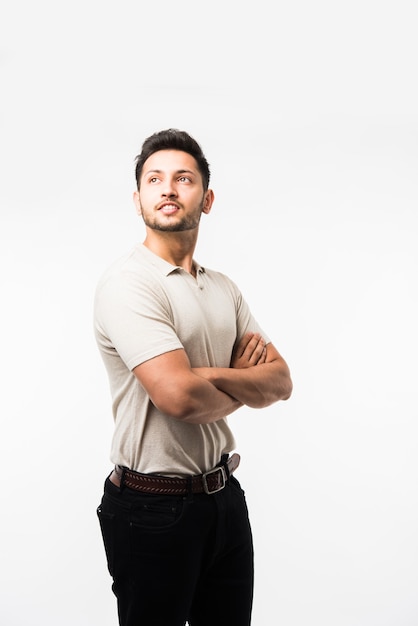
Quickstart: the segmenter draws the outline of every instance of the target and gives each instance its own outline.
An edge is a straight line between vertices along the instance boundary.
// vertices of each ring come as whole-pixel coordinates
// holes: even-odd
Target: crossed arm
[[[230,368],[197,368],[192,370],[210,382],[217,388],[237,399],[244,405],[254,408],[261,408],[266,407],[279,400],[285,400],[289,398],[292,390],[292,386],[289,369],[285,361],[271,343],[266,345],[262,337],[258,334],[247,333],[234,349]]]
[[[229,368],[208,367],[192,368],[185,351],[180,349],[163,354],[137,366],[133,372],[148,394],[154,405],[165,414],[179,420],[191,423],[211,423],[225,417],[244,405],[256,408],[266,407],[279,400],[286,400],[291,396],[292,384],[287,364],[270,342],[267,346],[259,334],[247,333],[235,347]]]

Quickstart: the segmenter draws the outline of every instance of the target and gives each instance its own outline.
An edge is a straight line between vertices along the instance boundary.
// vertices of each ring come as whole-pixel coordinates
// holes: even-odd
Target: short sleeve
[[[106,354],[118,354],[130,370],[142,363],[163,353],[183,347],[175,331],[171,306],[163,290],[159,284],[146,279],[139,281],[132,271],[111,275],[97,287],[95,299],[95,334],[100,349]]]

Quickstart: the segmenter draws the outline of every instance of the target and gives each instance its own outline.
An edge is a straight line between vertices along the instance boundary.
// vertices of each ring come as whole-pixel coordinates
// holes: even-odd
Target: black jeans
[[[184,626],[187,622],[192,626],[250,626],[253,590],[253,544],[244,493],[236,479],[232,476],[222,491],[209,495],[204,493],[187,496],[163,496],[143,494],[125,487],[120,489],[107,479],[101,504],[97,511],[103,536],[109,571],[113,579],[112,589],[117,598],[119,621],[120,626]]]

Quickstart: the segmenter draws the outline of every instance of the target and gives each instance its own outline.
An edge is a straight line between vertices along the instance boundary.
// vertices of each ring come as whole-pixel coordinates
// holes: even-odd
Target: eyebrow
[[[189,174],[196,175],[196,172],[192,170],[186,169],[179,169],[181,170],[177,170],[173,173],[178,174],[183,174],[187,173]],[[144,173],[144,176],[146,176],[150,174],[156,173],[160,174],[163,173],[163,170],[157,169],[152,169]]]

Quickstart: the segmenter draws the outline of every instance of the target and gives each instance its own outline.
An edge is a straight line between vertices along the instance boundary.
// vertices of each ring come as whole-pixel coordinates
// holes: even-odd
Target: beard
[[[166,232],[181,232],[196,229],[199,225],[202,213],[204,202],[202,198],[201,203],[192,214],[185,215],[183,214],[179,216],[177,213],[172,216],[161,216],[158,211],[147,213],[142,210],[141,214],[145,225],[151,229]]]

